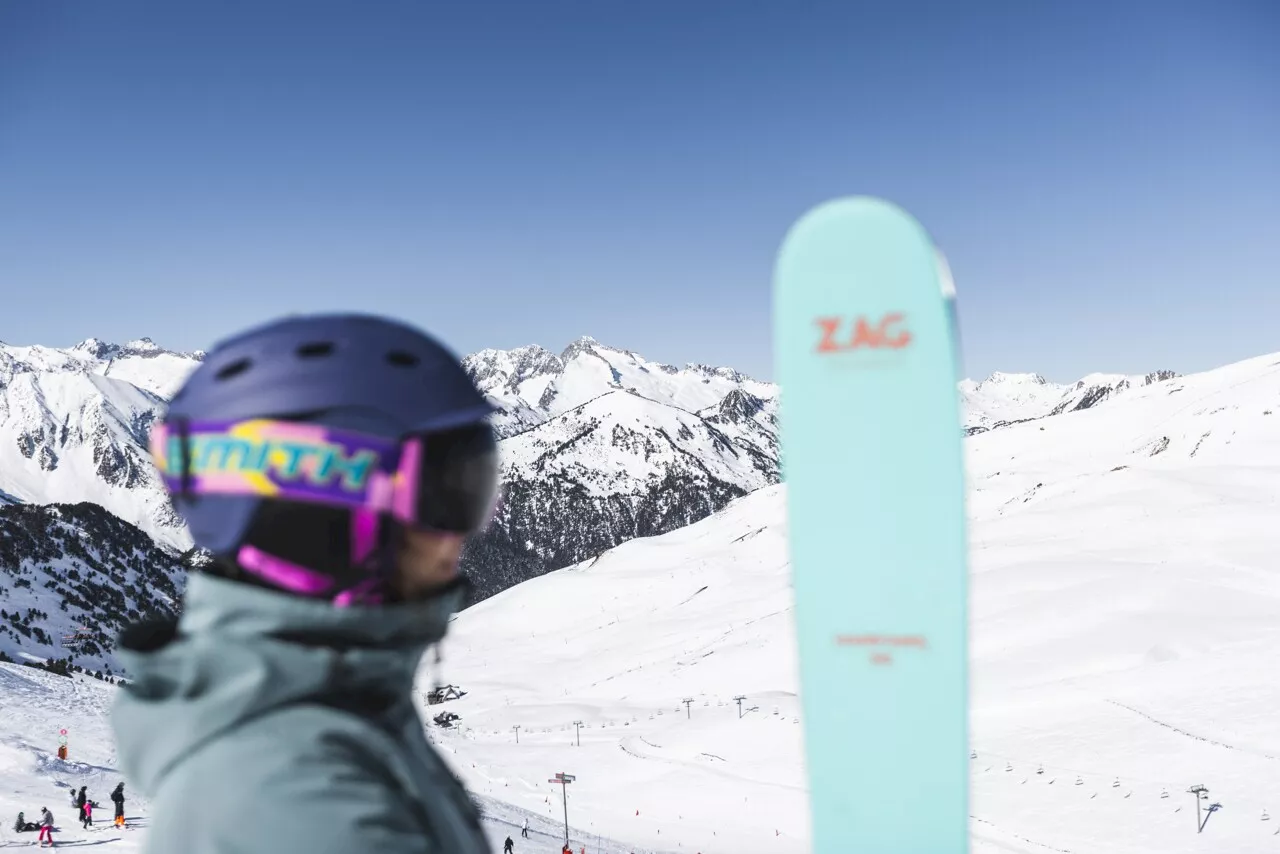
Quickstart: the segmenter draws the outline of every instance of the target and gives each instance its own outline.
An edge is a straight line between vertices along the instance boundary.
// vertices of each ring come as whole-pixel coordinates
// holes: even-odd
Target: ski
[[[814,854],[955,854],[968,851],[967,562],[964,482],[953,303],[944,292],[938,253],[920,224],[900,208],[877,198],[855,197],[826,202],[804,215],[789,231],[778,254],[774,286],[775,375],[780,386],[782,447]]]

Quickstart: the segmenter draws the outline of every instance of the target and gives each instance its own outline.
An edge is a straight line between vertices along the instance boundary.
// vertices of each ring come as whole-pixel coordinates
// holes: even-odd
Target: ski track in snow
[[[1270,760],[1275,760],[1280,758],[1267,753],[1247,748],[1240,748],[1234,745],[1192,733],[1164,721],[1158,719],[1147,713],[1128,705],[1112,700],[1106,701],[1142,717],[1152,723],[1170,730],[1181,735],[1198,741],[1232,750],[1243,750]]]
[[[971,816],[971,821],[987,826],[991,831],[981,828],[972,829],[972,836],[979,844],[974,847],[974,854],[980,854],[984,847],[1020,854],[1047,850],[1064,854],[1074,854],[1070,849],[1057,847],[1036,841],[1014,834],[1006,834],[992,822]],[[997,838],[995,834],[1004,834],[1025,844],[1018,844]]]

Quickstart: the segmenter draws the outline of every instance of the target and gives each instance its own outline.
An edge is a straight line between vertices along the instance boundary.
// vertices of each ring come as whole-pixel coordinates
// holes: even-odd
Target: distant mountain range
[[[584,336],[557,354],[536,346],[476,352],[463,359],[471,378],[502,411],[493,419],[500,436],[504,498],[493,526],[469,545],[464,561],[480,599],[556,568],[576,563],[631,539],[662,534],[704,518],[736,498],[779,481],[777,387],[724,367],[664,365]],[[178,586],[193,542],[160,486],[147,453],[147,434],[172,395],[205,354],[165,350],[146,338],[116,346],[93,338],[68,349],[0,344],[0,509],[5,505],[67,505],[77,509],[9,509],[4,524],[35,530],[81,531],[100,553],[80,560],[81,572],[115,572],[103,567],[120,566],[146,581],[138,608],[168,608],[166,588],[152,577],[159,572]],[[984,381],[960,383],[966,427],[971,433],[1096,405],[1174,374],[1162,371],[1142,377],[1093,375],[1068,386],[1053,385],[1034,375],[995,374]],[[50,561],[47,553],[16,545],[3,554],[0,571],[21,577]],[[66,582],[50,576],[60,596],[66,601]],[[72,616],[115,623],[82,609]],[[132,595],[125,580],[114,580],[122,596]]]

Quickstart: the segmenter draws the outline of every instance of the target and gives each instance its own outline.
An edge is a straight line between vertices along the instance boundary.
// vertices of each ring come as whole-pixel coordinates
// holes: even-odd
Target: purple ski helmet
[[[163,419],[151,432],[151,451],[176,510],[187,520],[194,542],[216,556],[211,572],[342,605],[381,602],[386,594],[396,527],[403,526],[468,535],[482,529],[494,512],[498,483],[496,438],[487,418],[496,410],[475,387],[456,356],[435,339],[403,323],[367,314],[292,316],[253,329],[217,344],[174,396]]]

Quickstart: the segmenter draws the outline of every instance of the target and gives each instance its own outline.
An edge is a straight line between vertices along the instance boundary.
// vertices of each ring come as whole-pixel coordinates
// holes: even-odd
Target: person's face
[[[397,557],[397,570],[395,582],[399,594],[406,600],[421,599],[456,579],[459,571],[459,562],[465,538],[458,534],[422,531],[405,527]]]

